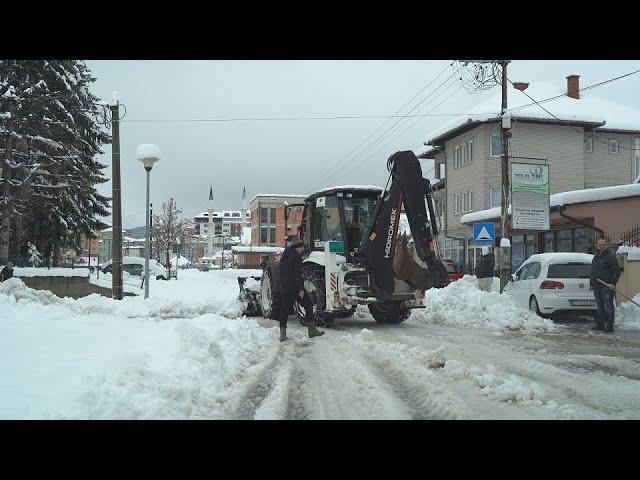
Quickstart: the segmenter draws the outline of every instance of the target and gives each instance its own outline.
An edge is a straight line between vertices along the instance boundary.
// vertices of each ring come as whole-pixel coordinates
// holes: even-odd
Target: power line
[[[353,154],[353,159],[360,155],[371,146],[367,147],[357,155],[354,154],[364,145],[379,131],[390,122],[387,120],[361,142],[346,155],[335,162],[323,173],[315,180],[306,186],[305,189],[310,187],[317,183],[323,182],[330,178],[335,170],[344,160],[348,160]],[[408,101],[403,104],[395,113],[394,115],[399,113],[425,90],[446,72],[449,67],[450,69],[452,65],[448,65],[432,80]],[[421,103],[439,89],[440,85],[434,91],[429,94],[420,102],[416,105],[422,104]],[[385,135],[389,130],[389,128],[382,133],[378,139],[374,140],[374,144],[380,137]],[[415,110],[415,106],[404,114],[406,115]],[[396,120],[395,124],[402,120]]]
[[[335,179],[336,181],[342,178],[346,175],[350,173],[357,167],[361,165],[365,161],[370,159],[384,148],[386,148],[390,143],[394,141],[416,125],[419,121],[413,123],[403,130],[393,136],[389,141],[382,145],[376,150],[372,153],[368,154],[367,157],[363,157],[359,162],[355,162],[345,171],[340,176]],[[431,109],[434,110],[447,100],[452,96],[461,90],[464,86],[459,86],[459,88],[453,91],[434,107]],[[456,85],[454,82],[450,86]],[[448,91],[445,88],[444,92]]]

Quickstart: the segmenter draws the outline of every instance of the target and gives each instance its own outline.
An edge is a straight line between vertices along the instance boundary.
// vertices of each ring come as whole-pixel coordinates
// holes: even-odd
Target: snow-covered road
[[[185,271],[179,281],[152,283],[152,299],[126,298],[120,302],[95,296],[78,300],[62,299],[28,289],[15,280],[0,285],[0,418],[109,418],[292,419],[640,419],[640,330],[622,326],[613,335],[589,333],[587,324],[553,325],[515,307],[497,294],[479,292],[472,281],[463,281],[431,294],[430,308],[415,312],[403,325],[378,325],[364,308],[322,337],[308,340],[305,329],[291,317],[287,342],[279,343],[276,321],[241,317],[237,294],[236,270],[218,272]]]

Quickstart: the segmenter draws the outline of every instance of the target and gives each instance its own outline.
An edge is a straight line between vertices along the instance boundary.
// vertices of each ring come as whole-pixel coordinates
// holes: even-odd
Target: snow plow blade
[[[238,277],[239,289],[240,287],[239,299],[243,305],[243,315],[248,316],[261,316],[262,312],[260,304],[260,283],[261,277],[253,276],[251,277]],[[253,279],[249,281],[248,279]]]

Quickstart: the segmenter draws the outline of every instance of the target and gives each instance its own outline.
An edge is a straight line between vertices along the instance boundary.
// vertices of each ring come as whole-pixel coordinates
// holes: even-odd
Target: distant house
[[[511,161],[530,163],[545,163],[550,166],[551,194],[632,183],[640,174],[640,111],[599,98],[595,94],[595,89],[580,93],[579,76],[573,75],[567,77],[566,89],[544,83],[515,83],[508,91],[508,113],[512,118],[512,125],[509,152]],[[472,244],[468,227],[460,221],[463,215],[500,206],[501,197],[501,144],[499,114],[501,92],[470,109],[469,113],[453,119],[428,135],[424,148],[416,152],[418,158],[435,160],[435,178],[447,178],[442,201],[442,234],[439,240],[439,249],[455,260],[463,259],[472,266],[479,254],[479,248]],[[530,99],[540,101],[550,99],[542,104],[554,117]]]

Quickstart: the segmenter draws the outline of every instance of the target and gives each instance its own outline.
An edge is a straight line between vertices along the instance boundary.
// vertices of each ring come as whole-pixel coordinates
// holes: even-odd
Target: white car
[[[145,258],[131,257],[124,256],[122,262],[122,270],[132,275],[144,276],[144,270]],[[167,269],[154,259],[150,259],[149,264],[149,270],[150,276],[155,276],[156,280],[165,280],[169,278]],[[112,260],[110,260],[101,266],[101,271],[104,273],[111,273],[112,269]]]
[[[533,255],[527,259],[513,275],[505,289],[519,304],[543,317],[548,317],[561,311],[578,312],[593,315],[597,309],[593,291],[590,285],[591,266],[593,255],[580,253],[559,252]]]

